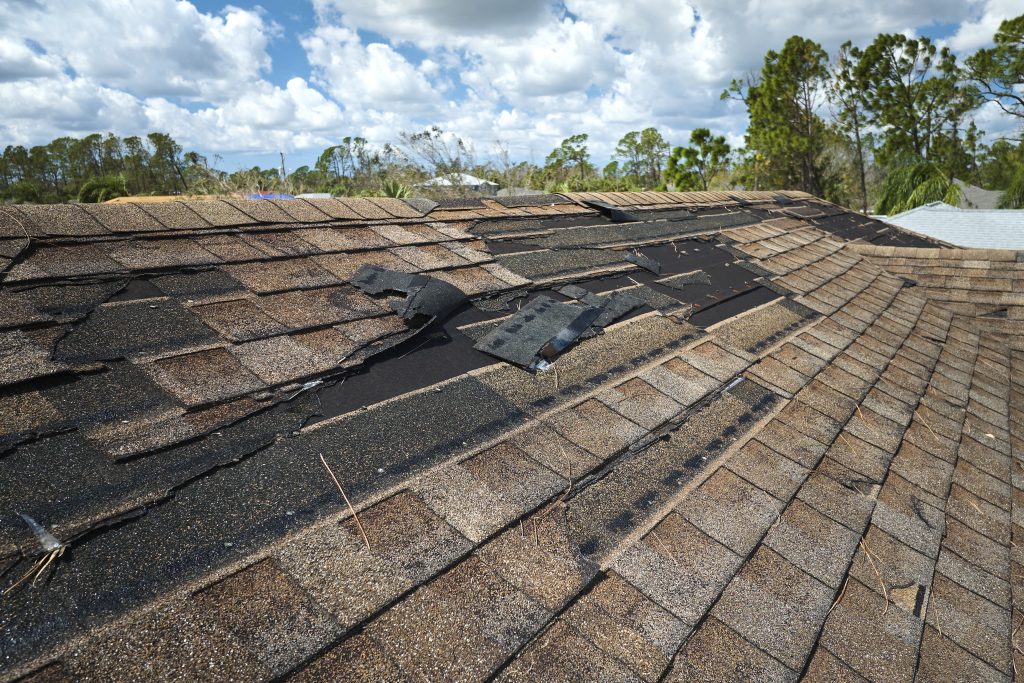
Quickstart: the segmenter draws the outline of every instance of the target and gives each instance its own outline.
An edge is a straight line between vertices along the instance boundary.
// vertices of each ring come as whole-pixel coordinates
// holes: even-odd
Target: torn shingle
[[[426,318],[432,319],[445,317],[466,302],[466,296],[461,290],[446,282],[424,275],[414,275],[392,271],[376,266],[364,266],[358,270],[351,281],[354,286],[367,293],[377,295],[393,292],[406,294],[404,301],[394,301],[390,303],[392,309],[405,319]]]
[[[592,306],[584,306],[562,303],[544,295],[536,298],[476,344],[475,348],[523,367],[531,367],[543,360],[549,361],[579,337],[601,315],[602,309]]]

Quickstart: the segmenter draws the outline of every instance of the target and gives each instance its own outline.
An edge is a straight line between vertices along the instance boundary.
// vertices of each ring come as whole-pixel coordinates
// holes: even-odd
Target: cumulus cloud
[[[1019,0],[901,0],[837,3],[827,0],[529,0],[312,0],[312,22],[296,27],[291,16],[272,16],[252,2],[204,12],[187,0],[0,2],[6,21],[0,28],[0,134],[6,142],[36,143],[57,135],[109,130],[124,134],[166,130],[187,146],[207,152],[313,150],[355,133],[379,143],[396,140],[399,132],[437,124],[474,142],[479,155],[487,155],[496,140],[506,141],[514,157],[539,161],[566,135],[589,132],[595,161],[606,159],[624,132],[655,125],[674,143],[683,143],[694,126],[708,126],[739,141],[747,121],[743,106],[718,99],[728,81],[758,68],[767,49],[777,49],[794,33],[816,40],[832,54],[845,39],[864,45],[880,32],[920,33],[934,26],[947,27],[948,44],[963,54],[989,42],[1000,21],[1019,12]],[[1000,125],[993,111],[978,114],[991,130]],[[285,68],[270,58],[285,52],[293,56]]]
[[[212,151],[225,151],[306,148],[330,141],[329,134],[342,125],[343,109],[300,77],[293,77],[280,86],[268,80],[272,67],[269,44],[280,36],[281,27],[261,10],[227,6],[215,14],[201,12],[190,2],[179,0],[132,2],[55,0],[47,3],[0,2],[0,10],[8,20],[0,29],[0,136],[6,144],[35,144],[62,135],[109,131],[125,135],[157,130],[170,133],[187,146]]]
[[[990,44],[994,35],[1003,21],[1019,15],[1023,10],[1018,0],[987,0],[983,3],[974,3],[976,8],[971,14],[970,18],[962,23],[949,41],[950,48],[959,52],[970,52]]]

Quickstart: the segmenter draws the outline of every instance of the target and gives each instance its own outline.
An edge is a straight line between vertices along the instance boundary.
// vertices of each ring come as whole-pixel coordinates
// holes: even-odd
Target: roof
[[[954,178],[954,181],[960,189],[961,196],[960,200],[961,208],[982,209],[998,209],[999,200],[1004,192],[996,190],[987,190]]]
[[[451,186],[455,185],[462,186],[474,186],[489,185],[496,186],[499,184],[465,173],[441,175],[419,184],[423,186]]]
[[[940,202],[933,202],[893,216],[879,217],[886,222],[956,246],[987,249],[1024,249],[1024,210],[976,209],[962,209]]]
[[[1010,679],[1020,662],[1022,431],[1024,270],[1017,251],[952,249],[800,193],[644,193],[597,193],[433,202],[391,199],[247,200],[0,208],[4,355],[0,355],[0,573],[0,679],[57,680],[593,680],[608,681]]]

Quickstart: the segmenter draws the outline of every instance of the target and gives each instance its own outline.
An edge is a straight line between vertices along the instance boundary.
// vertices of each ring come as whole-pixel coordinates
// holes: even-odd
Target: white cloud
[[[431,47],[451,45],[451,41],[486,36],[516,36],[542,24],[552,16],[549,9],[555,3],[550,0],[472,0],[407,0],[400,2],[392,0],[313,0],[314,7],[322,20],[329,21],[340,18],[350,27],[372,31],[398,41],[403,41]]]
[[[992,44],[994,35],[1003,21],[1015,17],[1024,12],[1019,0],[986,0],[978,11],[974,13],[968,21],[963,22],[949,42],[950,47],[957,52],[971,52],[975,50]]]
[[[55,76],[61,72],[60,60],[32,49],[24,39],[20,40],[12,36],[0,36],[0,82],[13,81],[48,76]]]
[[[428,80],[428,74],[437,73],[433,63],[428,63],[426,70],[419,70],[389,45],[377,42],[364,46],[356,32],[346,27],[325,25],[318,27],[310,34],[300,39],[314,72],[316,82],[322,84],[333,97],[347,108],[402,109],[417,113],[427,113],[439,104],[438,94]]]
[[[349,134],[360,134],[377,143],[397,141],[399,132],[436,124],[473,141],[479,155],[487,155],[496,139],[508,142],[514,157],[540,161],[564,136],[589,132],[594,159],[601,164],[624,133],[653,125],[675,144],[684,143],[693,127],[707,126],[739,141],[747,121],[742,105],[718,100],[728,81],[758,68],[767,49],[778,49],[794,32],[820,42],[832,54],[844,39],[863,45],[880,32],[920,33],[930,26],[957,26],[947,42],[960,53],[989,42],[1000,21],[1021,11],[1018,0],[862,0],[837,4],[829,0],[497,0],[312,0],[315,23],[289,32],[251,0],[245,8],[226,5],[220,11],[204,12],[187,0],[94,1],[50,0],[46,2],[0,1],[0,142],[39,143],[58,135],[110,130],[124,135],[166,130],[186,146],[206,152],[314,150]],[[1000,129],[1000,118],[986,109],[977,118],[990,130]],[[285,68],[270,59],[276,47],[297,57]],[[282,15],[277,20],[294,27],[294,17]]]
[[[272,65],[267,46],[281,29],[261,11],[227,6],[219,14],[202,13],[188,1],[156,0],[129,3],[56,1],[45,3],[0,3],[0,10],[11,20],[0,28],[0,138],[5,143],[36,144],[60,135],[110,131],[125,135],[157,130],[170,133],[185,146],[220,151],[306,148],[328,142],[343,120],[342,107],[296,76],[280,87],[267,80]]]

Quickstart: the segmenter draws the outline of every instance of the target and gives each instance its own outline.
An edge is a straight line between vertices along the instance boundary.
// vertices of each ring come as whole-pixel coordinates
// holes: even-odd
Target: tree
[[[616,147],[614,156],[623,162],[621,170],[625,175],[635,177],[645,189],[655,187],[660,183],[662,170],[669,152],[669,145],[655,127],[649,127],[641,131],[631,131],[622,137]]]
[[[777,187],[795,187],[820,197],[822,190],[819,157],[824,148],[825,125],[818,113],[822,103],[823,86],[827,77],[827,55],[818,43],[797,36],[788,38],[781,52],[770,51],[766,54],[761,72],[742,81],[734,80],[722,95],[722,99],[733,98],[743,101],[748,108],[749,120],[747,135],[748,151],[765,158],[764,172],[769,183]]]
[[[973,107],[973,98],[969,89],[960,85],[954,55],[946,47],[939,50],[927,37],[909,38],[901,34],[880,34],[865,50],[851,49],[851,57],[856,60],[855,78],[869,113],[868,123],[881,130],[883,142],[877,154],[884,166],[915,160],[941,161],[938,156],[950,153],[949,141],[958,141],[960,126],[965,116]],[[950,139],[944,144],[942,140],[943,135]]]
[[[994,102],[1006,113],[1024,120],[1024,15],[1002,22],[994,37],[994,47],[981,49],[966,59],[965,70],[968,77],[978,88],[979,95],[983,100]]]
[[[124,178],[120,176],[106,176],[88,180],[81,187],[77,196],[78,201],[84,203],[100,203],[127,194]]]
[[[586,176],[594,172],[589,160],[589,153],[587,145],[588,134],[575,134],[563,140],[546,158],[545,173],[559,183],[568,182],[575,176],[578,185],[581,185]]]
[[[850,140],[858,185],[861,212],[868,213],[867,174],[865,128],[867,117],[866,105],[858,84],[857,73],[860,52],[854,53],[851,42],[847,41],[841,46],[831,69],[831,79],[828,84],[828,96],[833,105],[834,117],[837,129]]]
[[[891,171],[883,181],[875,208],[875,213],[890,215],[903,212],[928,203],[940,201],[956,206],[962,197],[958,186],[936,163],[925,161],[902,165]]]
[[[708,128],[698,128],[693,130],[690,136],[691,147],[677,147],[673,149],[664,175],[666,182],[671,184],[678,190],[698,189],[707,191],[712,181],[727,165],[731,149],[723,136],[713,136]]]

